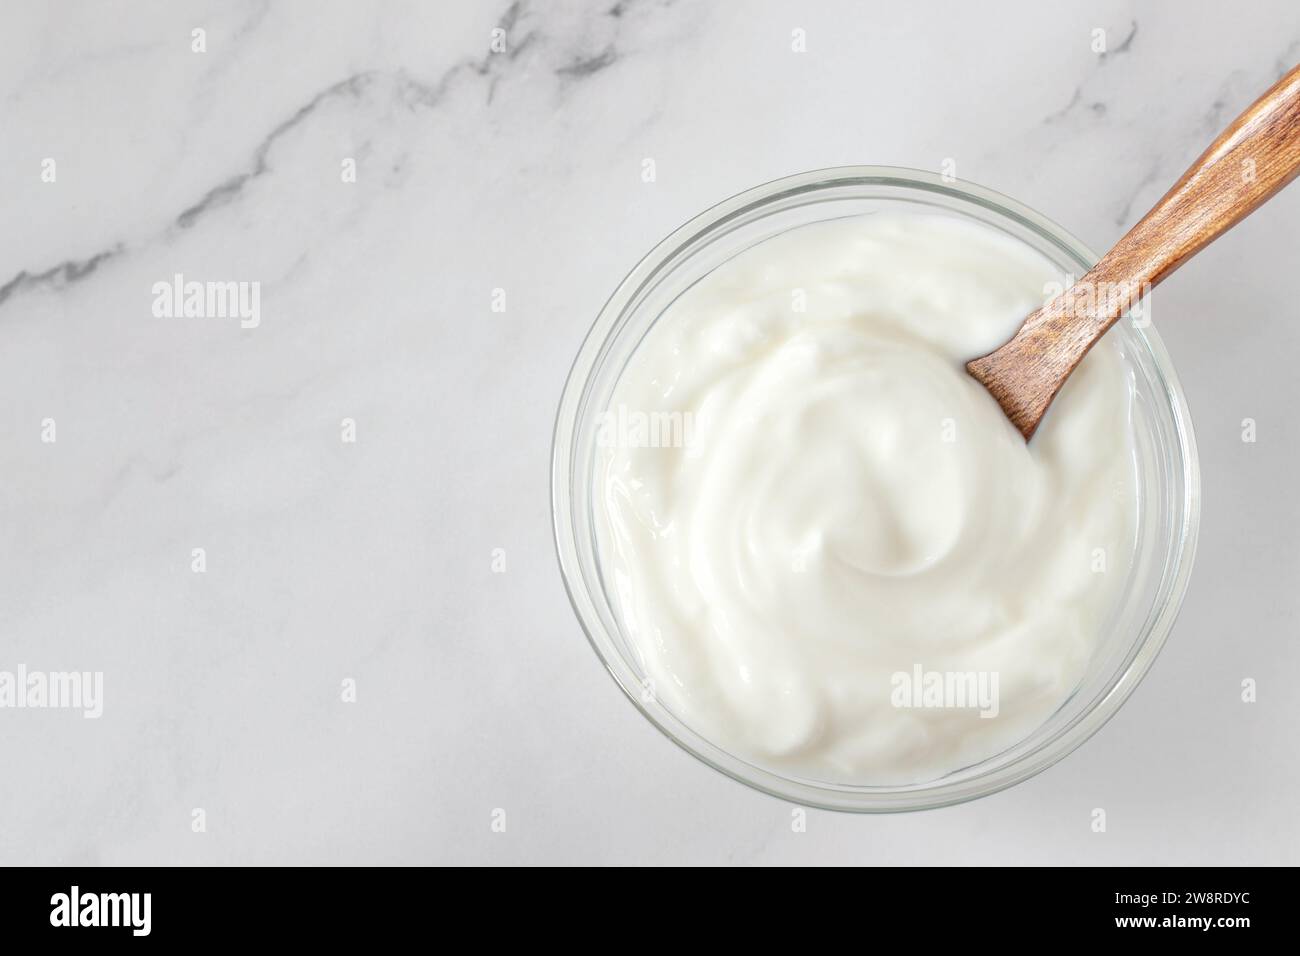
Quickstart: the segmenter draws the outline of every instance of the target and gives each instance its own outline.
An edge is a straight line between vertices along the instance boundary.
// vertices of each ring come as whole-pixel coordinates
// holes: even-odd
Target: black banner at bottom
[[[602,920],[618,912],[636,934],[668,931],[662,920],[725,923],[729,933],[765,935],[777,922],[788,930],[801,925],[839,926],[856,934],[895,931],[928,944],[950,939],[974,942],[994,928],[1011,935],[1049,931],[1070,938],[1098,936],[1160,942],[1201,938],[1228,945],[1257,929],[1277,931],[1286,926],[1282,903],[1293,875],[1288,869],[1139,869],[869,869],[798,878],[740,872],[730,875],[726,889],[712,891],[714,877],[690,872],[629,874],[611,889],[608,878],[588,890],[580,873],[571,874],[573,888],[552,875],[541,885],[531,873],[514,886],[511,873],[468,870],[452,875],[423,868],[157,868],[1,869],[0,921],[6,943],[146,944],[147,940],[217,944],[280,939],[329,943],[403,941],[414,929],[461,925],[492,933],[499,924],[547,935],[583,935],[588,913],[603,909]],[[748,878],[762,881],[751,891],[742,886]]]

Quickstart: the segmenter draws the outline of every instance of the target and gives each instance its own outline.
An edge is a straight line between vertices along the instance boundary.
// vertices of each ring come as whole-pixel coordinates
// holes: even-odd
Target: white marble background
[[[958,808],[877,819],[811,811],[806,833],[792,833],[790,808],[711,772],[651,729],[602,671],[568,608],[552,550],[547,491],[552,418],[570,361],[603,300],[639,256],[681,221],[738,190],[788,173],[843,163],[939,166],[1028,202],[1101,249],[1116,239],[1236,113],[1300,57],[1300,7],[1292,0],[1230,5],[1111,1],[966,3],[440,0],[433,2],[37,2],[5,3],[0,55],[0,669],[103,670],[104,716],[96,722],[67,711],[0,710],[0,863],[1298,863],[1300,519],[1296,509],[1299,187],[1292,188],[1166,284],[1155,316],[1187,388],[1203,455],[1204,517],[1199,562],[1181,620],[1154,670],[1116,719],[1068,760],[1016,789]],[[151,285],[174,275],[262,282],[261,323],[153,317]],[[508,53],[488,52],[493,27],[507,29]],[[1092,808],[1108,810],[1108,833],[1091,832]],[[342,418],[357,420],[357,443],[340,442]],[[1258,703],[1239,701],[1246,677],[1258,680]],[[340,702],[342,679],[357,680],[357,703]],[[1244,417],[1258,421],[1258,442],[1240,441]],[[207,573],[191,572],[194,547],[207,549]],[[357,183],[340,181],[344,158],[357,159]],[[507,810],[506,833],[491,832],[492,809]],[[507,289],[507,312],[490,310],[495,287]],[[192,809],[205,809],[207,832],[191,832]],[[1107,30],[1107,54],[1091,50],[1094,29]],[[791,52],[793,29],[806,30],[807,52]],[[645,157],[657,161],[657,182],[641,182]],[[45,418],[57,421],[57,442],[40,440]],[[206,53],[192,52],[193,29],[206,29]],[[507,573],[490,569],[495,548],[506,550]]]

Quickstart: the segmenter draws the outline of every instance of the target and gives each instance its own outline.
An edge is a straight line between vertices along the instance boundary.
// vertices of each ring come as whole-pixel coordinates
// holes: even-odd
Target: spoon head
[[[967,363],[966,368],[970,375],[980,382],[998,403],[1011,422],[1027,441],[1031,439],[1064,380],[1048,354],[1027,352],[1020,341],[1014,338],[996,351]]]

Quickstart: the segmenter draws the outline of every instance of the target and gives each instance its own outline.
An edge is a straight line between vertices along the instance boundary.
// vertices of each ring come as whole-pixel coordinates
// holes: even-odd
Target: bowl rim
[[[573,438],[583,400],[608,337],[637,293],[696,239],[759,206],[810,191],[848,185],[885,185],[938,193],[989,209],[1042,236],[1087,270],[1099,257],[1073,234],[1026,205],[987,187],[907,167],[852,165],[811,170],[771,180],[731,196],[697,214],[653,246],[614,289],[585,336],[566,377],[552,436],[550,480],[551,519],[556,556],[569,602],[592,649],[628,699],[653,726],[693,757],[746,786],[787,802],[827,810],[869,813],[902,812],[955,805],[1004,790],[1035,776],[1076,750],[1111,719],[1145,676],[1167,640],[1184,599],[1194,563],[1200,524],[1200,470],[1190,411],[1169,354],[1152,324],[1132,329],[1149,352],[1173,419],[1182,474],[1181,518],[1166,598],[1128,666],[1105,694],[1059,732],[990,774],[949,782],[937,781],[882,790],[797,780],[738,758],[700,735],[657,702],[645,702],[629,665],[608,643],[579,566],[571,497]]]

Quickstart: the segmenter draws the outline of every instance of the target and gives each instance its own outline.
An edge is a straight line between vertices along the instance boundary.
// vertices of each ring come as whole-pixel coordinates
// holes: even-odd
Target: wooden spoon
[[[1029,316],[1012,339],[994,351],[967,364],[968,372],[986,387],[1027,440],[1032,437],[1050,403],[1088,350],[1133,304],[1178,267],[1265,202],[1300,173],[1300,65],[1285,76],[1231,124],[1145,217],[1136,224],[1078,283]]]

